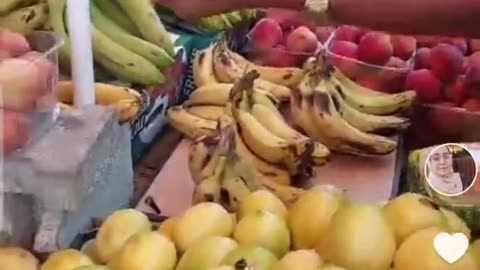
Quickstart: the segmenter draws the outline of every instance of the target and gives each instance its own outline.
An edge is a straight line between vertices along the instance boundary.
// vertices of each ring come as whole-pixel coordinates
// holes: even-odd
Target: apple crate
[[[35,31],[23,37],[19,34],[4,30],[0,32],[5,42],[0,49],[0,94],[2,98],[2,108],[4,132],[3,145],[3,151],[5,155],[10,155],[27,144],[42,135],[54,125],[60,111],[54,91],[58,80],[58,52],[63,44],[62,40],[52,32],[40,31]]]
[[[415,38],[409,36],[391,35],[383,32],[371,31],[353,26],[343,25],[336,29],[325,44],[325,52],[327,56],[327,61],[335,66],[348,77],[363,86],[378,91],[392,93],[404,90],[405,79],[412,68],[414,63],[416,44]]]

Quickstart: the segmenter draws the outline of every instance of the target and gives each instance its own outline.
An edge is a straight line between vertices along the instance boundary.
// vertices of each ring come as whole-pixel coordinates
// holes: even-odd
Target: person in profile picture
[[[427,167],[428,170],[427,179],[433,189],[440,193],[447,195],[458,195],[464,192],[468,188],[469,188],[475,177],[475,162],[470,154],[464,149],[460,147],[460,155],[453,153],[452,146],[447,145],[443,145],[436,148],[430,156],[428,160]],[[458,163],[461,163],[462,167],[460,172]]]

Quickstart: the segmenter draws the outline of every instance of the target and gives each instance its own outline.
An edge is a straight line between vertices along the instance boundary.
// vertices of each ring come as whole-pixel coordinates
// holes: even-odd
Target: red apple
[[[40,75],[39,75],[41,80],[38,85],[39,89],[39,94],[41,95],[45,94],[50,91],[53,91],[54,86],[58,79],[58,71],[56,65],[55,65],[41,54],[37,52],[30,52],[20,58],[27,60],[36,65]]]
[[[480,112],[480,99],[476,98],[470,98],[464,103],[462,107],[468,111],[471,112]]]
[[[6,30],[0,30],[0,52],[7,53],[11,57],[17,57],[27,53],[31,51],[30,45],[29,44],[25,37],[17,33]]]
[[[8,51],[4,50],[0,50],[0,61],[10,58],[12,58],[12,57]]]
[[[406,79],[405,85],[406,89],[415,90],[419,99],[424,102],[430,103],[434,103],[440,101],[442,96],[442,90],[441,92],[442,85],[440,81],[430,70],[426,69],[419,69],[421,70],[416,70],[409,73]]]
[[[433,72],[441,81],[446,82],[450,82],[455,79],[457,75],[461,74],[463,69],[463,61],[464,57],[462,53],[454,46],[449,44],[442,43],[434,47],[431,51],[431,56],[430,65]]]
[[[468,57],[467,58],[469,62],[480,62],[480,52],[475,52]]]
[[[300,26],[289,34],[286,41],[286,46],[288,51],[298,53],[312,53],[316,51],[318,44],[318,40],[316,35],[309,28],[304,26]]]
[[[0,133],[0,142],[2,145],[4,155],[8,155],[12,153],[22,147],[26,144],[29,138],[29,134],[31,122],[26,114],[12,111],[4,110],[0,110],[0,117],[3,123],[3,128]]]
[[[425,47],[417,50],[415,58],[414,69],[419,69],[430,68],[431,56],[431,49],[426,47]]]
[[[467,40],[463,38],[448,38],[443,41],[443,42],[454,46],[464,55],[466,54],[468,49]]]
[[[254,26],[250,33],[250,37],[251,37],[254,48],[258,50],[266,50],[278,45],[282,41],[283,37],[283,33],[281,28],[279,24],[275,20],[268,18],[263,18]]]
[[[474,52],[480,51],[480,39],[472,39],[469,41],[470,49]]]
[[[355,79],[356,83],[364,87],[377,91],[383,92],[385,87],[381,79],[375,76],[362,76]]]
[[[369,32],[364,35],[360,40],[358,50],[359,59],[367,63],[375,65],[385,65],[389,60],[393,53],[393,48],[390,37],[389,35],[381,32]]]
[[[39,97],[39,94],[40,86],[45,79],[41,76],[41,73],[35,64],[30,62],[30,61],[19,58],[13,58],[2,61],[0,64],[0,108],[17,111],[30,112],[34,109],[36,99]]]
[[[424,47],[431,48],[435,46],[440,43],[441,37],[437,36],[423,35],[417,35],[416,37],[417,43],[417,47],[421,48]]]
[[[406,77],[408,74],[408,67],[406,62],[401,59],[397,57],[391,57],[390,61],[384,67],[391,68],[395,69],[384,69],[380,74],[381,79],[384,83],[386,92],[397,92],[403,89]]]
[[[472,96],[476,97],[480,97],[480,52],[476,52],[478,53],[475,53],[469,57],[468,65],[466,73],[466,84],[468,89]]]
[[[394,57],[396,56],[392,57],[391,57],[387,63],[386,62],[385,67],[388,67],[400,69],[404,70],[407,69],[407,62],[398,57]]]
[[[359,27],[348,25],[343,25],[339,27],[338,27],[336,31],[335,32],[335,40],[340,41],[347,41],[356,43],[358,42],[360,38],[362,33]]]
[[[316,27],[315,32],[316,35],[318,40],[322,43],[323,43],[327,42],[334,30],[334,28],[333,27],[325,26],[318,26],[320,27]]]
[[[461,106],[465,101],[468,97],[468,93],[465,82],[465,76],[458,76],[454,82],[446,86],[445,91],[445,96],[448,101],[450,101],[458,106]]]
[[[298,66],[301,62],[298,55],[293,54],[287,51],[285,46],[279,45],[271,49],[264,51],[259,58],[261,64],[266,66],[281,67],[291,67]]]
[[[348,77],[354,79],[358,70],[358,64],[354,61],[358,59],[358,47],[355,43],[347,41],[334,41],[331,48],[331,52],[335,55],[332,56],[333,64],[344,74]]]
[[[417,44],[415,37],[403,35],[392,35],[391,40],[393,48],[393,55],[403,60],[409,60],[412,56],[416,49],[416,42]]]

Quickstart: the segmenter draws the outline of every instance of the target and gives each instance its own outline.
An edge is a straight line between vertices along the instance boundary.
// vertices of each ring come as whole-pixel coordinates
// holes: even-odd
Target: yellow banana
[[[347,102],[356,109],[365,113],[377,115],[384,115],[397,113],[409,108],[413,103],[416,97],[416,92],[411,90],[393,94],[380,94],[376,91],[360,86],[354,82],[342,75],[338,71],[334,71],[328,78],[340,94],[345,100]]]
[[[266,92],[271,93],[274,97],[280,101],[288,101],[290,98],[291,93],[290,92],[290,88],[282,85],[276,84],[266,80],[261,79],[257,79],[256,81],[255,79],[254,85],[255,89],[262,90]]]
[[[322,143],[332,150],[346,153],[364,155],[381,155],[390,153],[396,149],[397,145],[396,141],[377,135],[365,133],[348,124],[340,115],[336,109],[335,104],[326,88],[325,83],[321,82],[314,90],[313,97],[313,117],[315,124],[319,129],[320,141]]]
[[[221,116],[225,114],[225,107],[219,106],[203,105],[199,105],[201,106],[195,106],[187,107],[186,110],[190,113],[199,117],[210,120],[214,121],[218,121],[218,120]]]
[[[32,31],[42,29],[49,20],[49,16],[48,5],[45,3],[39,3],[34,5],[15,10],[11,12],[4,16],[0,17],[0,28],[5,28],[10,30],[16,32],[20,33],[24,35],[28,34]]]
[[[199,183],[202,178],[202,172],[209,162],[213,156],[215,148],[218,144],[219,137],[210,137],[204,136],[198,138],[192,142],[189,148],[189,154],[188,159],[189,169],[192,179],[195,183]]]
[[[191,93],[188,100],[184,104],[188,106],[209,105],[220,106],[225,106],[228,101],[231,89],[233,85],[231,84],[217,83],[212,84],[208,84],[198,88]]]
[[[231,147],[230,142],[230,138],[226,136],[226,132],[225,128],[229,128],[229,122],[227,123],[224,119],[226,118],[221,117],[217,123],[216,131],[215,131],[214,135],[207,136],[203,139],[205,143],[212,146],[214,149],[210,155],[208,163],[202,169],[200,174],[200,178],[204,178],[212,175],[215,169],[220,158],[226,156]]]
[[[141,112],[144,105],[144,101],[140,93],[133,89],[102,83],[95,83],[95,94],[96,104],[108,106],[118,111],[121,124],[122,123],[134,120]],[[56,93],[57,98],[61,103],[68,104],[73,104],[74,92],[74,84],[70,81],[62,81],[57,84]]]
[[[330,150],[324,145],[318,142],[314,142],[314,148],[312,153],[312,157],[313,163],[317,166],[322,166],[326,164],[329,160],[330,156]]]
[[[260,184],[262,185],[262,189],[265,189],[270,191],[273,193],[288,207],[290,206],[297,201],[300,196],[306,192],[304,189],[296,188],[291,186],[283,185],[277,183],[273,181],[269,178],[260,178]]]
[[[189,98],[185,103],[186,106],[198,106],[203,105],[224,106],[228,103],[230,94],[233,84],[219,83],[209,84],[201,87],[192,92]],[[278,100],[271,94],[267,92],[260,90],[255,89],[251,97],[253,99],[252,102],[262,104],[268,107],[278,113],[277,107],[279,104]]]
[[[142,98],[141,94],[137,91],[131,88],[102,83],[95,83],[95,96],[96,104],[105,105],[110,105],[115,103],[121,100],[137,100]],[[74,86],[72,81],[59,81],[56,87],[56,96],[59,101],[68,104],[73,104],[74,94]]]
[[[242,110],[238,110],[234,113],[236,121],[238,124],[239,134],[249,148],[250,149],[264,160],[277,164],[283,164],[286,160],[291,161],[296,160],[295,153],[292,153],[291,143],[286,140],[280,138],[261,125],[251,114]]]
[[[137,100],[128,100],[124,99],[110,105],[109,107],[111,107],[119,112],[119,117],[120,123],[123,123],[135,120],[142,110],[142,107]]]
[[[351,106],[348,102],[346,102],[336,88],[331,85],[329,87],[327,81],[327,87],[330,92],[332,99],[335,103],[336,107],[343,119],[356,128],[364,132],[380,134],[391,134],[395,132],[405,130],[409,125],[411,121],[407,118],[392,116],[375,115],[364,113]]]
[[[218,83],[217,78],[216,80],[215,73],[213,67],[213,44],[207,48],[197,53],[194,59],[192,67],[193,73],[193,78],[195,83],[197,87],[202,87],[207,85],[212,84]]]
[[[181,106],[173,106],[167,110],[167,116],[170,125],[183,134],[189,138],[194,139],[206,135],[210,135],[214,133],[218,124],[215,121],[204,119],[197,116],[193,115],[188,112]]]
[[[238,177],[226,177],[223,181],[221,191],[222,195],[222,199],[226,199],[227,209],[232,212],[236,212],[239,208],[241,203],[246,197],[250,195],[252,191],[248,187],[245,182],[242,178],[237,176]],[[223,198],[224,195],[227,198]]]
[[[250,111],[253,116],[267,129],[275,135],[286,140],[291,141],[294,143],[299,142],[307,142],[311,140],[288,125],[284,119],[280,116],[274,113],[268,108],[261,104],[254,104]]]
[[[221,41],[214,45],[213,54],[213,65],[217,79],[223,82],[232,83],[238,81],[244,74],[254,70],[260,74],[260,79],[262,79],[277,84],[290,87],[295,87],[302,79],[304,74],[303,70],[296,68],[286,68],[266,67],[254,64],[242,56],[228,49],[228,48],[225,42]]]
[[[248,163],[249,163],[257,169],[257,171],[265,176],[270,178],[274,181],[280,184],[287,185],[291,185],[291,179],[289,174],[287,170],[281,168],[276,165],[267,162],[263,160],[256,155],[248,148],[240,137],[237,131],[235,141],[235,148],[238,155]]]
[[[299,90],[309,86],[300,83],[299,89],[295,89],[292,93],[292,97],[290,101],[290,109],[291,115],[293,122],[301,128],[308,136],[314,140],[314,148],[312,153],[312,157],[313,163],[317,166],[323,166],[329,159],[330,155],[330,151],[326,146],[319,142],[321,137],[321,133],[315,125],[312,115],[312,109],[308,103],[308,99],[311,98],[312,92],[305,91]]]
[[[248,72],[234,60],[224,41],[214,43],[213,52],[213,66],[215,73],[216,78],[220,81],[226,83],[233,83],[240,79],[244,75]]]
[[[308,142],[302,143],[292,143],[275,135],[267,129],[249,112],[249,108],[255,104],[249,96],[256,92],[252,90],[254,79],[259,77],[257,72],[253,71],[248,73],[237,82],[232,89],[229,102],[230,106],[231,114],[236,123],[238,133],[245,143],[253,152],[264,160],[276,164],[281,164],[287,167],[290,173],[294,175],[298,173],[304,160],[306,153],[310,148]]]
[[[225,169],[226,159],[223,155],[219,159],[215,167],[213,174],[203,179],[195,186],[193,194],[192,202],[195,204],[202,202],[220,202],[220,197],[222,181]]]
[[[244,109],[249,110],[251,106],[251,104],[261,104],[269,109],[269,110],[278,115],[281,115],[279,111],[278,110],[279,102],[274,96],[267,92],[265,92],[261,90],[254,89],[251,96],[246,95],[242,101],[243,102],[239,105]]]
[[[295,124],[300,128],[311,138],[315,141],[319,141],[321,137],[321,132],[317,128],[314,123],[312,108],[310,105],[313,103],[311,102],[313,93],[310,83],[310,74],[307,74],[297,88],[292,90],[292,94],[290,102],[290,110],[292,119]]]

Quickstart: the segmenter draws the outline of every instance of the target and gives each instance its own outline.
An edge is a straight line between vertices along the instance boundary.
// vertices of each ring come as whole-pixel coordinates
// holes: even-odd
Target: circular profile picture
[[[443,196],[459,196],[471,189],[475,183],[477,172],[477,166],[474,157],[470,151],[460,144],[453,144],[449,143],[434,148],[429,155],[425,164],[425,174],[428,183],[433,190]]]

